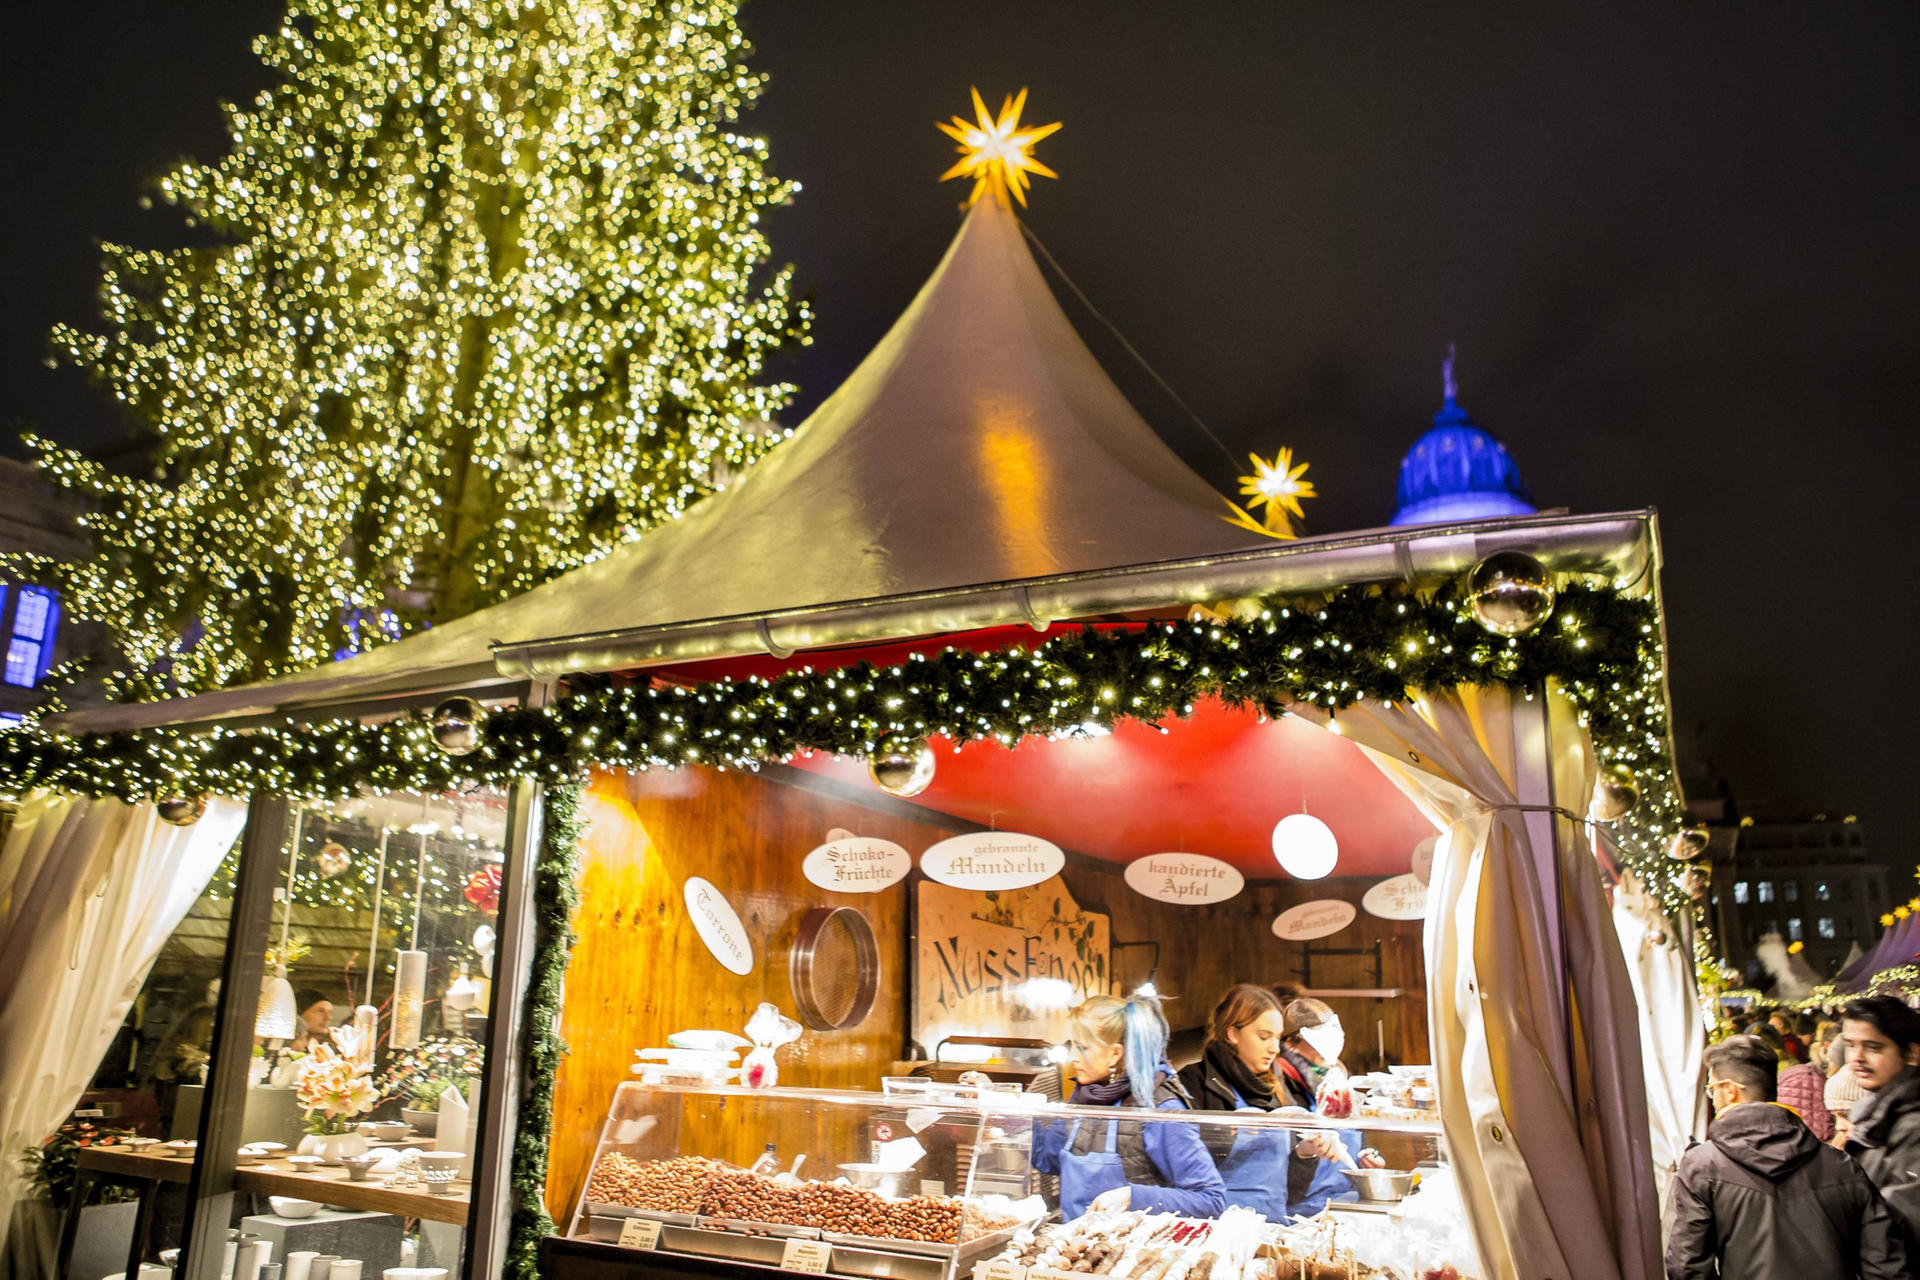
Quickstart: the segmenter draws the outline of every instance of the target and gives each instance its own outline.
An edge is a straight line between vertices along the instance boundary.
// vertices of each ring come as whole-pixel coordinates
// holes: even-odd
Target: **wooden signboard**
[[[1090,996],[1111,991],[1111,924],[1107,915],[1083,910],[1058,878],[1028,888],[987,892],[963,890],[923,879],[915,884],[916,942],[912,952],[912,1035],[930,1054],[945,1037],[963,1035],[1064,1039],[1066,1010]]]

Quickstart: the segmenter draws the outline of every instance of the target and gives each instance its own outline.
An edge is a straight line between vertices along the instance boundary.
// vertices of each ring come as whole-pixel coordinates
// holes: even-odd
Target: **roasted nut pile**
[[[703,1215],[746,1221],[819,1228],[836,1233],[936,1243],[954,1243],[959,1239],[963,1203],[957,1198],[920,1196],[890,1200],[870,1190],[835,1183],[809,1182],[787,1184],[747,1172],[731,1172],[712,1178],[700,1211]]]
[[[617,1152],[608,1152],[595,1168],[587,1190],[588,1201],[652,1210],[657,1212],[698,1213],[713,1179],[734,1172],[727,1164],[698,1157],[683,1157],[665,1161],[641,1162]]]

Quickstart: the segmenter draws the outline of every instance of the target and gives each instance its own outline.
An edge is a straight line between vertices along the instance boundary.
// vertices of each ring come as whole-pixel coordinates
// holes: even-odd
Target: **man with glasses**
[[[1673,1219],[1665,1255],[1668,1280],[1762,1280],[1892,1280],[1911,1276],[1907,1241],[1875,1187],[1851,1157],[1819,1142],[1796,1113],[1776,1103],[1777,1058],[1771,1047],[1755,1036],[1733,1036],[1705,1050],[1706,1092],[1717,1113],[1704,1142],[1690,1149],[1680,1162],[1673,1185]]]

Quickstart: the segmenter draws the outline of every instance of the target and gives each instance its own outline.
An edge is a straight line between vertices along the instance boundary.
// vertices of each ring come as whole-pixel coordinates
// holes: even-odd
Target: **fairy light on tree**
[[[106,248],[98,330],[58,329],[55,347],[98,378],[157,438],[158,479],[125,477],[43,439],[31,440],[47,475],[85,500],[95,558],[72,566],[21,562],[16,568],[62,587],[68,610],[111,627],[131,662],[123,691],[196,690],[295,669],[494,602],[599,556],[679,513],[778,442],[765,427],[793,389],[760,381],[766,355],[807,328],[784,271],[768,274],[759,214],[796,190],[769,172],[765,143],[729,130],[761,88],[731,3],[696,0],[435,0],[390,6],[304,0],[255,49],[281,82],[228,115],[230,154],[216,164],[185,163],[159,181],[158,198],[213,235],[214,247],[164,251]]]

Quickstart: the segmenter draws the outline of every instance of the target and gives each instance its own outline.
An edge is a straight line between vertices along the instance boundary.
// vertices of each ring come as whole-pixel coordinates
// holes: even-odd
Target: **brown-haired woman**
[[[1209,1019],[1207,1041],[1201,1058],[1178,1073],[1196,1109],[1218,1111],[1274,1111],[1288,1103],[1271,1068],[1282,1044],[1285,1014],[1271,991],[1248,983],[1231,986],[1216,1004]],[[1286,1130],[1261,1128],[1237,1130],[1224,1126],[1205,1126],[1201,1134],[1225,1182],[1227,1203],[1251,1209],[1278,1224],[1288,1220],[1287,1195],[1293,1135]]]

